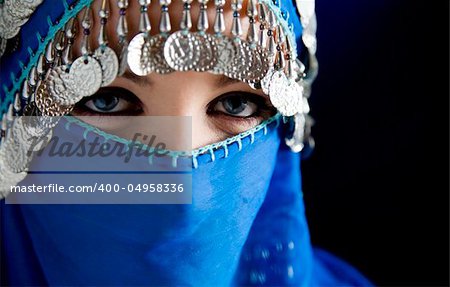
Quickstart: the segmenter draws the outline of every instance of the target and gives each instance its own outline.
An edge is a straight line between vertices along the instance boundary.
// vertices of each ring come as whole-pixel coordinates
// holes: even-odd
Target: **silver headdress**
[[[309,113],[308,99],[312,82],[317,72],[316,50],[314,0],[296,0],[303,28],[302,40],[308,51],[308,71],[297,57],[295,35],[279,7],[270,0],[248,0],[245,11],[242,11],[243,0],[230,0],[233,14],[229,36],[224,33],[227,29],[224,18],[224,7],[227,0],[215,0],[213,4],[206,0],[199,0],[199,15],[194,32],[191,16],[191,0],[182,0],[183,8],[179,29],[173,29],[170,23],[170,10],[171,0],[160,0],[159,27],[151,27],[148,10],[151,0],[138,0],[140,12],[139,33],[128,42],[129,33],[126,15],[129,8],[128,0],[116,0],[119,14],[116,30],[118,38],[118,48],[112,49],[106,31],[109,15],[108,0],[103,0],[98,14],[94,16],[90,6],[92,1],[84,0],[82,5],[74,5],[69,12],[73,15],[64,23],[59,23],[60,28],[52,39],[42,39],[46,45],[44,51],[21,83],[17,85],[22,89],[7,91],[15,96],[2,120],[0,151],[0,181],[6,183],[22,179],[28,168],[29,159],[25,156],[15,161],[7,160],[7,154],[26,154],[28,147],[20,142],[26,134],[47,138],[58,121],[52,117],[65,115],[71,112],[75,104],[83,98],[95,94],[100,87],[109,85],[117,76],[121,76],[127,69],[140,77],[153,73],[165,74],[177,71],[195,71],[219,74],[248,83],[253,89],[262,89],[277,110],[285,117],[293,117],[295,128],[292,136],[285,140],[294,152],[300,151],[306,142],[314,144],[309,134],[312,123]],[[0,6],[0,57],[3,52],[6,40],[15,36],[42,0],[5,0]],[[77,59],[72,56],[73,45],[77,37],[81,37],[81,50]],[[243,38],[241,14],[246,16],[249,23],[247,37]],[[208,23],[207,5],[215,5],[214,23]],[[20,120],[21,116],[38,115],[39,120],[31,121]],[[92,34],[94,17],[100,28],[97,35]],[[90,47],[91,37],[97,40],[98,48],[94,50]],[[17,115],[19,120],[12,121],[13,115]],[[81,21],[77,21],[77,15],[81,15]],[[81,29],[82,33],[77,33],[77,29]]]

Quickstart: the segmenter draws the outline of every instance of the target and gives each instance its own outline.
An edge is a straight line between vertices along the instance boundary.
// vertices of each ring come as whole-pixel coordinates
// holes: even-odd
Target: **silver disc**
[[[201,51],[200,59],[198,63],[194,68],[195,71],[201,72],[208,71],[214,68],[217,62],[217,53],[216,40],[212,35],[204,33],[200,34],[201,33],[194,33],[195,37],[197,38],[200,43],[200,53]]]
[[[259,47],[260,46],[257,46],[253,49],[251,49],[252,59],[250,66],[251,68],[246,75],[246,76],[243,80],[247,83],[254,83],[260,81],[267,73],[270,67],[270,65],[267,52]]]
[[[261,79],[261,86],[263,93],[265,93],[267,95],[269,94],[269,90],[270,82],[272,77],[275,72],[274,68],[272,67],[271,66],[265,76]]]
[[[69,80],[68,84],[70,89],[79,97],[85,97],[90,96],[97,92],[101,86],[102,82],[102,70],[100,65],[96,59],[90,56],[81,56],[73,62],[70,68],[69,75]]]
[[[174,71],[167,63],[165,60],[164,55],[164,44],[166,40],[166,37],[165,37],[160,34],[151,37],[149,41],[150,45],[150,57],[149,61],[150,69],[160,74],[166,74]]]
[[[129,67],[133,73],[139,76],[145,76],[151,73],[152,71],[149,64],[151,47],[149,41],[149,37],[144,33],[140,33],[135,36],[131,41],[128,46],[127,62]]]
[[[31,142],[26,134],[23,124],[22,118],[16,118],[11,128],[10,137],[6,140],[5,145],[5,155],[6,153],[5,163],[10,171],[17,173],[22,172],[27,170],[30,159],[27,154],[28,148],[31,147]]]
[[[284,116],[292,116],[297,112],[298,106],[295,102],[301,98],[298,95],[296,96],[293,95],[292,87],[290,87],[290,83],[285,74],[280,71],[276,71],[272,76],[269,88],[269,97],[271,102],[276,109]]]
[[[216,74],[220,74],[222,75],[227,74],[227,71],[231,70],[230,67],[232,63],[235,52],[236,47],[232,40],[229,37],[222,35],[215,37],[216,44],[217,50],[217,63],[211,71],[211,73]]]
[[[110,85],[115,79],[118,73],[119,69],[119,61],[117,56],[114,50],[109,47],[99,47],[94,54],[95,59],[99,62],[102,70],[102,87]]]
[[[58,103],[62,105],[72,105],[78,102],[82,97],[75,93],[71,90],[69,85],[70,77],[69,73],[67,73],[67,66],[58,66],[58,67],[51,69],[47,75],[46,83],[48,87],[49,96]]]
[[[27,20],[28,19],[18,19],[14,20],[13,16],[8,14],[5,10],[6,9],[0,9],[0,38],[6,39],[10,39],[17,35],[18,34],[20,30],[20,26],[24,24]],[[20,20],[20,23],[16,22]]]
[[[54,100],[50,96],[48,90],[47,84],[44,82],[42,82],[37,89],[35,95],[35,99],[36,107],[38,108],[42,115],[47,116],[62,116],[68,114],[73,109],[73,105],[67,106],[59,104]]]
[[[243,80],[248,72],[251,68],[252,55],[251,53],[249,44],[243,41],[234,41],[235,49],[235,54],[234,54],[230,68],[232,68],[225,72],[227,76],[234,79]]]
[[[4,5],[3,7],[4,13],[12,16],[13,18],[22,19],[28,18],[33,12],[35,7],[24,5],[24,1],[12,0],[6,1],[4,1]]]
[[[193,70],[198,64],[200,60],[201,54],[199,47],[201,46],[200,41],[191,33],[183,31],[177,31],[169,36],[166,41],[164,47],[164,56],[166,61],[171,68],[178,71],[184,71]]]

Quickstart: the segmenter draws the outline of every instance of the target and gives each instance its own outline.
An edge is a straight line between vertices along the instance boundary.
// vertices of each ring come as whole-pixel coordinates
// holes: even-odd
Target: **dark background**
[[[357,0],[325,1],[317,0],[319,75],[314,85],[310,104],[316,123],[312,131],[317,144],[313,155],[302,163],[305,198],[312,239],[315,244],[333,252],[358,268],[377,285],[412,286],[448,285],[449,267],[449,223],[448,218],[449,188],[448,149],[449,145],[448,106],[449,93],[448,54],[448,1],[382,0],[365,1]]]

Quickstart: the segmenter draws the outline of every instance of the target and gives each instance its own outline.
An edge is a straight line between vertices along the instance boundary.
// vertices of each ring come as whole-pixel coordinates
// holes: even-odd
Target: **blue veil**
[[[84,205],[70,204],[48,205],[38,204],[11,205],[0,201],[1,237],[1,285],[24,286],[66,285],[79,286],[95,285],[120,286],[159,286],[163,285],[200,286],[371,286],[370,282],[345,262],[322,250],[313,248],[310,241],[302,197],[299,154],[292,153],[284,143],[286,132],[281,117],[277,115],[253,129],[219,145],[209,153],[196,156],[196,167],[192,172],[193,196],[191,205]],[[22,34],[35,35],[35,31],[46,29],[41,21],[49,15],[53,20],[66,9],[65,1],[56,3],[46,0],[25,27]],[[61,138],[82,137],[88,127],[76,123],[68,124],[65,119],[57,128]],[[7,73],[2,64],[1,79],[9,79],[9,71],[20,75],[17,61],[26,62],[27,51],[21,50],[7,59],[6,64],[11,68]],[[287,1],[281,1],[297,35],[301,36],[301,27],[294,3]],[[24,45],[33,47],[33,37],[25,38]],[[7,94],[2,93],[2,105],[8,103]],[[32,164],[45,164],[45,158],[41,158]]]

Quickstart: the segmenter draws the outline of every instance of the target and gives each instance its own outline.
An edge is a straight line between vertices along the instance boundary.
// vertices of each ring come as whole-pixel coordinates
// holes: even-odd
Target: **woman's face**
[[[102,128],[102,123],[108,122],[109,126],[114,125],[115,116],[143,115],[148,116],[192,116],[192,147],[196,148],[222,140],[252,128],[275,113],[275,111],[268,98],[261,90],[255,90],[245,83],[220,75],[216,75],[206,72],[175,72],[164,75],[153,73],[143,77],[137,76],[128,70],[123,76],[119,77],[109,86],[101,89],[93,96],[85,98],[76,105],[73,114],[77,116],[90,116],[88,120],[90,124]],[[110,47],[115,49],[118,41],[115,31],[119,14],[116,1],[110,1],[109,9],[110,14],[107,25]],[[129,40],[138,33],[139,9],[138,1],[130,1],[127,16],[129,32]],[[182,1],[176,1],[169,6],[172,30],[178,30],[182,11]],[[156,34],[160,15],[160,7],[158,1],[153,1],[148,11],[153,29],[150,34]],[[96,15],[93,20],[93,26],[91,35],[91,47],[97,47],[96,38],[99,28],[99,19]],[[224,8],[224,13],[227,30],[224,34],[230,34],[232,11],[228,2]],[[191,31],[195,31],[199,8],[198,2],[193,2],[191,8],[193,27]],[[210,1],[208,8],[209,26],[212,31],[215,13],[214,3]],[[248,26],[248,18],[243,16],[246,12],[245,2],[241,11],[241,22],[245,37]],[[93,14],[98,15],[102,0],[97,0],[93,6]],[[81,37],[77,37],[78,42],[74,46],[74,54],[79,55],[79,46]],[[81,27],[77,33],[82,33]],[[79,20],[83,17],[81,12]],[[102,117],[108,117],[106,121]]]

